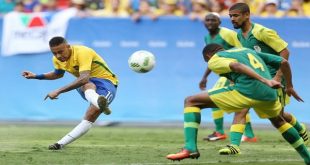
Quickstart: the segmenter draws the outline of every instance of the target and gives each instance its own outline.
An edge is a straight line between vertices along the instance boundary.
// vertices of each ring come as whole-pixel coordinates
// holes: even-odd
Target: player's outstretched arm
[[[53,91],[47,94],[45,98],[43,99],[46,100],[48,98],[53,99],[51,100],[56,99],[57,99],[58,96],[62,93],[64,93],[80,87],[84,85],[89,82],[90,75],[90,71],[83,71],[79,73],[81,74],[80,75],[76,80],[69,84]]]
[[[35,74],[29,71],[23,71],[22,74],[22,76],[26,78],[27,79],[38,79],[43,80],[41,79],[49,80],[53,80],[58,79],[62,77],[63,77],[64,74],[57,74],[53,71],[54,72],[50,72],[42,74]]]
[[[297,93],[294,89],[293,86],[292,79],[292,75],[290,65],[288,61],[284,59],[283,59],[281,63],[280,69],[283,74],[286,81],[286,92],[289,96],[293,96],[297,101],[302,102],[303,102],[303,100]]]

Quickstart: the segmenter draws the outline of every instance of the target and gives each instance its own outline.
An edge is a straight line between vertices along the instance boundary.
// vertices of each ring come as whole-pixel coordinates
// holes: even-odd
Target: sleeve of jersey
[[[233,62],[237,62],[237,60],[236,59],[220,57],[219,56],[215,54],[208,62],[208,68],[214,72],[214,73],[218,74],[222,74],[231,72],[231,70],[229,66],[230,63]]]
[[[287,43],[281,38],[280,37],[276,32],[276,31],[266,28],[264,28],[262,33],[260,33],[262,41],[268,45],[272,48],[277,52],[279,52],[286,48],[288,45],[288,43]]]
[[[258,54],[263,60],[266,64],[271,66],[276,69],[280,69],[279,68],[283,59],[283,57],[267,53],[257,52]]]
[[[92,61],[94,56],[93,57],[93,52],[89,50],[85,49],[85,50],[79,52],[78,57],[77,55],[77,59],[79,63],[79,72],[83,71],[87,71],[91,70]]]
[[[222,29],[220,32],[220,34],[225,41],[231,45],[238,48],[241,48],[242,46],[237,37],[237,33],[231,30],[230,30],[223,28]]]

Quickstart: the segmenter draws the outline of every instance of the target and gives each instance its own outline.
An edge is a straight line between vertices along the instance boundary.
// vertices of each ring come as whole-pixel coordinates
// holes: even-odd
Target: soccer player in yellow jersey
[[[101,113],[108,115],[112,112],[111,111],[108,106],[113,100],[115,96],[118,83],[118,80],[114,73],[110,70],[105,61],[92,49],[85,46],[69,45],[65,39],[65,38],[56,36],[52,38],[49,42],[50,49],[54,56],[53,57],[54,71],[42,74],[35,74],[29,71],[24,71],[21,75],[28,79],[53,80],[58,79],[64,76],[65,71],[69,72],[77,78],[71,83],[53,91],[52,91],[46,95],[45,99],[57,99],[60,94],[76,89],[82,97],[84,99],[91,103],[85,114],[84,118],[75,128],[56,143],[49,146],[48,149],[53,150],[57,150],[61,149],[66,145],[70,143],[87,133]]]
[[[237,35],[239,40],[243,47],[249,48],[254,50],[258,52],[273,54],[281,56],[287,60],[289,56],[289,52],[287,48],[288,44],[273,30],[256,23],[252,23],[250,19],[250,11],[249,6],[245,3],[235,3],[229,10],[229,15],[232,23],[235,29],[241,29]],[[227,154],[227,155],[239,153],[240,149],[239,148],[242,133],[244,129],[236,128],[232,126],[231,129],[231,133],[234,137],[231,140],[231,144],[224,148],[219,151],[220,154]],[[306,143],[310,142],[309,141],[306,128],[303,124],[299,123],[293,115],[282,110],[281,114],[285,120],[291,124],[299,133]],[[287,85],[283,78],[281,71],[271,66],[267,65],[271,75],[275,81],[281,82],[284,87]],[[289,98],[286,94],[284,90],[278,89],[278,95],[283,107],[289,103]],[[245,113],[242,112],[235,116],[234,121],[239,121],[244,119]]]
[[[241,44],[237,38],[237,34],[235,31],[228,29],[224,27],[220,27],[221,22],[220,17],[218,13],[211,12],[205,16],[204,23],[205,28],[210,32],[205,37],[205,44],[216,43],[222,46],[226,50],[237,47],[237,48],[242,47]],[[215,126],[215,131],[211,134],[202,139],[212,141],[223,140],[227,138],[227,136],[224,131],[224,111],[218,108],[212,108],[212,116]],[[244,135],[249,138],[247,140],[251,142],[256,142],[257,140],[253,132],[250,120],[249,112],[246,116],[246,123]],[[212,89],[222,88],[229,85],[231,82],[224,77],[220,77],[215,84]],[[202,79],[199,84],[200,90],[205,90],[207,81],[207,78],[211,72],[211,70],[207,68],[204,74]],[[240,123],[234,123],[235,125]]]

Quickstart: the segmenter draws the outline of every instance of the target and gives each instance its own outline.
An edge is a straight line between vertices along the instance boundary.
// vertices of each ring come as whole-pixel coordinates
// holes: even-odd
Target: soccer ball
[[[148,72],[153,69],[153,68],[155,65],[155,57],[151,52],[144,50],[140,50],[135,52],[129,57],[128,61],[129,67],[134,71],[138,73],[144,73]]]

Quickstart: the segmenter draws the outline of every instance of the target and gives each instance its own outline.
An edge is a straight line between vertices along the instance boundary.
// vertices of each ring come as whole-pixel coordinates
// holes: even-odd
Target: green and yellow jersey
[[[92,49],[85,46],[80,46],[74,45],[76,46],[72,46],[71,45],[72,53],[70,57],[67,61],[63,62],[59,61],[55,56],[53,56],[53,60],[54,68],[57,70],[61,70],[66,71],[70,73],[76,77],[80,77],[80,72],[85,71],[90,71],[90,77],[106,79],[110,80],[114,85],[118,85],[118,80],[117,78],[109,68],[105,61],[93,50]]]
[[[221,26],[219,32],[213,39],[212,36],[209,34],[204,37],[205,43],[206,45],[211,43],[215,43],[220,45],[224,47],[225,50],[232,49],[230,48],[238,47],[238,48],[242,47],[240,42],[238,41],[237,34],[235,31],[222,27]]]
[[[246,37],[243,36],[241,31],[239,31],[237,35],[238,39],[242,45],[244,47],[255,50],[257,52],[262,52],[277,55],[279,55],[279,51],[280,52],[288,46],[288,45],[284,40],[280,38],[276,31],[273,30],[256,23],[252,23],[252,27],[251,29],[246,36]],[[277,71],[278,70],[269,66],[268,67],[272,76],[276,76],[275,75]]]
[[[232,62],[238,62],[243,64],[251,68],[258,74],[263,77],[267,79],[272,79],[272,78],[266,65],[267,64],[278,70],[280,66],[280,64],[283,59],[282,57],[266,53],[257,52],[253,50],[245,48],[241,48],[237,49],[232,49],[216,53],[208,62],[209,69],[210,69],[215,73],[225,77],[234,82],[234,85],[224,87],[228,90],[236,90],[245,96],[253,99],[265,101],[273,101],[277,99],[277,94],[275,89],[273,89],[259,81],[248,76],[247,75],[234,72],[230,69],[229,64]]]

